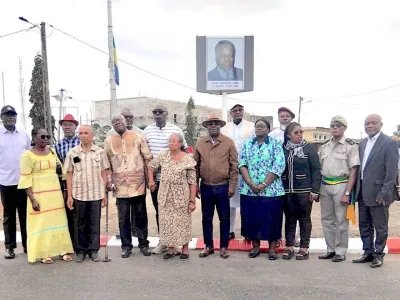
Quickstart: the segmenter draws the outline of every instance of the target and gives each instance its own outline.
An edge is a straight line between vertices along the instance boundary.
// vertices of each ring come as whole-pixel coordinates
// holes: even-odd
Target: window
[[[317,140],[317,134],[313,134],[313,140]]]
[[[328,140],[327,139],[327,135],[324,135],[324,141]]]
[[[319,140],[322,140],[322,136],[323,135],[319,134]]]
[[[174,123],[177,123],[177,114],[174,114]]]

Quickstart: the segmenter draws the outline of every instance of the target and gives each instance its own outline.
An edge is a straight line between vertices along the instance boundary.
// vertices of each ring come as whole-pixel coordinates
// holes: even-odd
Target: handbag
[[[56,160],[56,173],[58,177],[60,185],[61,190],[64,190],[64,186],[62,178],[63,172],[61,164],[58,158],[55,154],[51,148],[49,148],[53,156],[55,156]]]

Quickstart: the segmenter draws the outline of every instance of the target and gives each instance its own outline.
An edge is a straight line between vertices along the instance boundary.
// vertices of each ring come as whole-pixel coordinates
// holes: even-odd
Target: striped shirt
[[[55,149],[58,157],[62,164],[63,162],[63,165],[67,155],[67,154],[71,149],[79,145],[80,144],[80,140],[78,136],[77,135],[70,139],[66,138],[66,137],[59,141],[55,144]]]
[[[105,184],[101,176],[101,172],[110,168],[110,165],[105,151],[101,148],[93,144],[91,149],[89,152],[85,152],[80,145],[71,149],[66,156],[64,167],[67,172],[73,172],[72,181],[72,197],[77,200],[84,201],[94,201],[103,199],[105,196]]]
[[[166,123],[165,127],[160,128],[154,123],[145,128],[143,132],[146,141],[154,158],[156,158],[161,151],[168,150],[168,144],[170,135],[173,133],[177,134],[183,137],[183,145],[185,149],[189,146],[186,143],[182,129],[177,126],[170,123]],[[156,174],[156,181],[160,181],[161,176],[161,172],[159,170]]]

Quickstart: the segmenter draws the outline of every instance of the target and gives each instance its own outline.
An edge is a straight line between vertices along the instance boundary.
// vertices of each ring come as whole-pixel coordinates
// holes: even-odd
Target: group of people
[[[132,235],[138,238],[140,252],[145,256],[164,253],[165,261],[177,256],[182,260],[189,259],[188,244],[192,236],[191,214],[196,208],[196,198],[201,198],[202,224],[205,247],[198,255],[203,258],[214,253],[213,234],[213,216],[216,208],[220,225],[220,258],[229,258],[228,241],[235,238],[235,222],[238,207],[241,215],[241,235],[252,244],[249,258],[259,257],[261,240],[269,242],[268,259],[277,260],[277,248],[282,237],[283,216],[285,216],[284,232],[286,244],[281,258],[303,260],[309,259],[309,245],[312,228],[311,213],[314,200],[321,203],[321,220],[328,251],[318,258],[340,262],[346,260],[349,220],[355,219],[355,203],[358,202],[359,228],[365,254],[353,263],[372,262],[371,267],[379,267],[383,264],[384,250],[388,234],[389,206],[398,196],[396,189],[399,157],[397,143],[381,132],[383,123],[379,115],[369,115],[365,121],[365,130],[368,136],[358,145],[344,135],[348,122],[341,116],[333,117],[330,124],[332,137],[319,150],[304,139],[301,125],[293,121],[295,114],[284,106],[278,110],[279,127],[271,131],[271,125],[267,119],[261,118],[254,123],[243,120],[244,107],[238,103],[229,110],[233,121],[226,123],[213,113],[202,124],[209,133],[197,140],[192,157],[187,153],[187,144],[180,128],[167,122],[168,110],[164,105],[157,105],[153,110],[154,122],[142,131],[133,125],[133,113],[126,109],[112,119],[112,129],[105,140],[103,149],[93,144],[94,135],[91,126],[81,125],[76,136],[78,123],[71,114],[60,121],[65,137],[56,143],[54,151],[48,146],[50,135],[43,129],[34,130],[32,139],[24,132],[15,127],[17,112],[9,105],[1,110],[3,125],[0,129],[0,153],[8,159],[0,161],[0,185],[4,210],[5,258],[14,258],[16,245],[16,210],[18,210],[23,246],[30,262],[53,263],[52,257],[58,256],[65,261],[72,261],[71,253],[76,252],[75,261],[82,262],[87,255],[94,261],[99,261],[101,207],[107,205],[107,191],[113,191],[116,201],[123,259],[132,254]],[[149,250],[146,190],[150,190],[161,242],[153,250]],[[297,223],[300,228],[300,249],[295,253]]]

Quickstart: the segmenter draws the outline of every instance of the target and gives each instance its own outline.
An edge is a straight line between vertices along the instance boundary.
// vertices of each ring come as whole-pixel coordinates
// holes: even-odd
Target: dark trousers
[[[100,249],[100,230],[101,210],[101,206],[102,200],[92,201],[86,201],[74,200],[74,206],[75,214],[74,214],[76,226],[74,232],[75,239],[74,243],[75,247],[75,251],[78,253],[90,254],[96,252]]]
[[[146,195],[139,196],[128,198],[117,198],[116,203],[118,211],[119,227],[120,233],[121,235],[122,249],[126,249],[131,250],[133,247],[132,243],[131,226],[131,213],[133,213],[135,221],[138,237],[139,244],[139,248],[148,247],[149,243],[147,239],[148,235],[148,224],[146,204]]]
[[[154,208],[155,208],[156,215],[156,219],[158,232],[159,232],[159,222],[158,205],[158,194],[160,183],[161,182],[157,181],[156,182],[157,187],[155,191],[151,193],[151,196]]]
[[[312,206],[312,202],[310,202],[310,193],[287,193],[284,197],[285,228],[286,247],[293,247],[295,243],[295,238],[296,232],[297,220],[299,222],[300,230],[300,248],[309,248],[311,234],[312,228],[311,216]]]
[[[71,239],[73,245],[74,251],[76,251],[75,246],[75,209],[73,210],[71,210],[67,207],[67,203],[65,199],[65,209],[67,218],[68,226],[69,231]]]
[[[366,255],[383,256],[386,243],[388,236],[389,206],[366,206],[362,198],[359,197],[358,201],[359,217],[359,226],[360,234],[363,244],[363,250]],[[374,230],[376,231],[376,235],[375,244],[374,243]]]
[[[220,248],[227,248],[229,241],[230,219],[230,204],[228,194],[228,185],[211,186],[202,184],[201,187],[201,198],[202,218],[202,222],[204,242],[206,247],[214,248],[213,239],[213,220],[215,208],[216,207],[220,222]]]
[[[5,247],[8,249],[12,249],[17,248],[16,229],[16,214],[18,210],[18,212],[22,241],[23,248],[26,249],[27,247],[26,241],[27,241],[26,223],[27,217],[27,195],[24,189],[17,189],[17,186],[4,186],[0,185],[1,198],[3,207],[3,226],[5,238]]]

